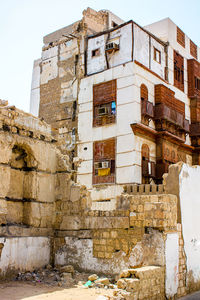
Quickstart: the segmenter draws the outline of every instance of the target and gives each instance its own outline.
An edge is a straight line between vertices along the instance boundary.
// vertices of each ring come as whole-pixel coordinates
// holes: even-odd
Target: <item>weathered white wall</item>
[[[79,166],[77,178],[79,183],[85,185],[90,189],[93,200],[112,199],[121,193],[123,184],[128,183],[141,183],[141,147],[144,142],[150,147],[150,159],[155,162],[156,152],[155,143],[147,139],[134,136],[130,124],[141,122],[140,87],[142,83],[148,87],[149,101],[154,103],[154,85],[163,83],[163,81],[134,63],[131,62],[124,65],[121,65],[97,74],[85,78],[81,80],[80,89],[78,99],[79,103],[78,126],[78,133],[79,137],[78,148],[78,158],[82,161]],[[101,190],[92,186],[93,150],[93,142],[106,139],[116,137],[116,185],[115,189],[112,185],[105,186]],[[93,85],[107,81],[117,79],[117,116],[115,124],[98,127],[93,127]],[[152,121],[150,126],[153,126]]]
[[[170,233],[166,235],[165,248],[165,261],[166,265],[165,286],[165,291],[167,298],[170,298],[177,294],[178,286],[178,282],[179,262],[179,240],[178,233]]]
[[[81,269],[86,270],[92,272],[99,272],[110,274],[119,274],[121,270],[125,269],[130,266],[132,267],[144,264],[145,265],[151,265],[164,266],[164,243],[163,234],[155,230],[151,230],[150,234],[145,234],[142,240],[136,244],[136,245],[132,250],[129,257],[122,251],[114,253],[112,259],[105,259],[95,258],[93,255],[93,243],[92,239],[85,239],[87,238],[80,239],[72,237],[65,237],[65,245],[58,250],[55,255],[55,264],[61,265],[66,264],[73,264],[77,269]]]
[[[134,60],[136,60],[143,64],[145,66],[149,68],[149,35],[145,32],[139,27],[135,24],[134,25]]]
[[[186,254],[187,274],[187,283],[188,285],[193,282],[200,282],[200,263],[199,265],[200,257],[200,220],[199,216],[200,208],[200,183],[200,166],[195,166],[191,167],[183,163],[182,169],[179,176],[180,194],[180,202],[182,225],[182,229],[184,244],[184,249]]]
[[[90,189],[92,198],[93,200],[112,199],[114,198],[122,192],[123,188],[122,186],[117,186],[126,183],[137,182],[139,183],[141,179],[138,162],[135,162],[134,136],[130,124],[140,121],[140,98],[138,98],[138,88],[135,84],[134,68],[135,68],[133,63],[128,63],[89,77],[87,77],[81,80],[79,95],[78,133],[79,137],[78,150],[78,158],[82,161],[78,169],[78,173],[77,178],[78,182],[85,185]],[[110,185],[100,189],[92,187],[93,155],[93,142],[96,141],[108,139],[116,136],[116,186]],[[117,123],[99,127],[93,127],[93,84],[96,84],[107,81],[117,79],[117,107],[116,122]]]
[[[87,74],[90,75],[107,69],[105,46],[107,42],[116,42],[119,46],[119,50],[114,52],[110,54],[107,53],[107,59],[109,68],[123,64],[128,62],[132,60],[132,24],[130,23],[118,29],[111,31],[109,35],[107,34],[103,34],[97,37],[91,38],[88,39],[87,60]],[[100,48],[100,55],[92,57],[92,51]]]
[[[0,260],[0,268],[3,274],[11,270],[30,271],[44,266],[49,263],[50,259],[50,239],[46,237],[17,237],[15,238],[0,238],[0,243],[4,244],[1,255]]]
[[[39,112],[40,96],[40,67],[41,59],[37,59],[39,60],[35,60],[34,62],[32,74],[31,94],[30,97],[30,113],[31,113],[36,116],[38,116]]]

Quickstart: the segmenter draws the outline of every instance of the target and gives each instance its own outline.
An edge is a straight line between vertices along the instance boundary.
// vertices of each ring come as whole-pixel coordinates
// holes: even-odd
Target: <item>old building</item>
[[[102,11],[96,12],[88,8],[83,14],[83,19],[71,25],[45,37],[41,60],[35,63],[31,104],[32,112],[39,112],[39,116],[44,118],[62,138],[61,149],[71,154],[72,166],[75,171],[77,182],[86,186],[91,192],[93,200],[110,202],[110,206],[115,205],[113,199],[122,192],[124,184],[139,183],[161,183],[163,174],[168,171],[169,165],[181,161],[191,164],[199,164],[199,108],[198,103],[200,95],[200,49],[168,18],[147,26],[143,28],[131,20],[125,23],[108,11]]]

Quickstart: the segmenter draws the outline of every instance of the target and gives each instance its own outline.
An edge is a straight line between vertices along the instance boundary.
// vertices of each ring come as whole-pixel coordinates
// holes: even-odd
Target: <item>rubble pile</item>
[[[73,266],[69,265],[65,266],[53,267],[50,265],[45,266],[47,267],[37,270],[32,271],[34,272],[21,272],[17,274],[16,279],[16,280],[21,281],[28,281],[34,283],[42,283],[53,286],[61,286],[65,285],[70,286],[77,284],[80,279],[87,278],[87,275],[83,274],[81,274],[78,272],[74,270]]]

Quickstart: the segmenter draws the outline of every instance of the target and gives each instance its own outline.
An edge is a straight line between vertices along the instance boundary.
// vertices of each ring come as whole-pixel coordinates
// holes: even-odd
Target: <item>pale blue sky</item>
[[[97,10],[104,9],[108,9],[126,21],[131,19],[143,26],[167,17],[169,17],[200,47],[200,0],[170,0],[166,1],[156,0],[97,0],[20,0],[0,0],[0,99],[7,99],[10,103],[15,105],[19,108],[29,112],[30,91],[33,61],[41,56],[42,42],[43,36],[67,25],[81,18],[82,12],[85,8],[90,7]]]

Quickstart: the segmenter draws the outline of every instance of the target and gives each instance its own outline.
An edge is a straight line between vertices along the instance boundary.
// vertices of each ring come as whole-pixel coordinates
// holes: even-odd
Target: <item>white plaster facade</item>
[[[185,105],[185,119],[191,122],[190,111],[190,100],[187,94],[188,88],[187,59],[194,58],[190,53],[190,39],[185,34],[185,49],[177,41],[177,26],[168,18],[149,25],[143,28],[132,21],[125,23],[119,18],[108,11],[102,11],[108,13],[107,28],[103,33],[99,31],[99,24],[96,28],[96,33],[89,34],[94,25],[90,16],[83,12],[83,19],[88,25],[89,30],[86,38],[78,37],[63,41],[63,33],[68,34],[72,32],[79,22],[77,22],[45,37],[41,60],[35,61],[31,97],[31,112],[38,116],[40,96],[40,86],[48,83],[57,78],[61,81],[60,96],[60,105],[67,104],[77,101],[78,106],[76,111],[77,117],[77,140],[68,127],[68,121],[73,113],[72,106],[67,109],[66,125],[61,118],[61,126],[58,131],[61,137],[66,137],[66,142],[63,146],[64,150],[71,151],[77,143],[77,156],[73,159],[77,166],[77,182],[86,185],[91,192],[93,200],[113,199],[122,192],[124,184],[137,183],[142,183],[141,165],[141,149],[143,144],[149,145],[150,153],[150,160],[156,163],[156,145],[153,140],[134,134],[130,124],[141,123],[141,103],[140,90],[142,83],[148,88],[148,102],[155,104],[155,85],[162,84],[175,93],[175,98],[181,100]],[[116,146],[115,169],[115,184],[107,184],[102,187],[93,185],[93,144],[97,141],[101,141],[115,137]],[[115,123],[97,127],[93,127],[93,85],[104,83],[115,79],[117,84],[116,107],[116,118]],[[184,92],[174,86],[174,50],[178,51],[184,58]],[[79,77],[71,66],[78,55],[81,72],[86,71]],[[116,44],[120,50],[107,52],[106,45],[112,43]],[[192,157],[187,152],[185,162],[192,164]],[[190,135],[186,135],[185,145],[191,145]],[[101,13],[88,9],[93,18]],[[197,59],[200,63],[200,50],[197,46]],[[149,128],[155,129],[152,119],[149,124]],[[66,68],[68,61],[71,67]],[[117,27],[112,28],[114,23]],[[62,62],[67,64],[62,66]],[[70,79],[66,79],[69,74]]]
[[[181,217],[182,225],[182,229],[184,244],[184,248],[187,259],[186,258],[187,272],[187,285],[194,283],[199,282],[200,274],[200,267],[199,263],[200,257],[200,230],[199,232],[200,224],[199,214],[200,204],[199,198],[200,192],[199,178],[200,174],[200,167],[198,166],[190,167],[184,164],[182,167],[179,177],[179,181],[180,189],[179,193],[180,199]]]
[[[151,161],[156,161],[156,146],[153,141],[134,135],[132,130],[130,124],[141,122],[141,111],[140,88],[141,84],[145,84],[148,89],[149,101],[155,104],[155,94],[154,87],[158,84],[163,84],[175,92],[175,97],[185,103],[185,118],[190,121],[190,100],[187,95],[187,59],[192,57],[187,47],[183,51],[181,46],[175,41],[176,29],[176,25],[167,18],[156,25],[152,25],[145,27],[155,35],[154,36],[136,24],[131,22],[123,25],[119,28],[108,33],[97,34],[88,38],[87,57],[87,76],[81,80],[80,88],[78,96],[79,111],[78,116],[78,157],[81,162],[78,168],[77,177],[78,182],[85,185],[91,190],[93,200],[110,199],[114,198],[121,193],[123,184],[134,183],[141,183],[141,148],[144,143],[148,145],[150,149],[150,157]],[[108,185],[101,188],[92,185],[93,162],[93,142],[108,139],[111,138],[116,138],[116,186]],[[116,79],[117,83],[116,116],[116,123],[99,127],[93,127],[93,85],[108,81]],[[178,50],[184,57],[184,67],[185,91],[183,92],[174,86],[173,69],[173,49]],[[114,52],[110,55],[105,54],[106,43],[112,41],[113,37],[117,38],[120,46],[118,51]],[[161,56],[160,63],[154,59],[154,48],[159,49]],[[92,51],[98,48],[100,49],[99,55],[92,57]],[[167,65],[169,69],[168,76],[168,83],[165,79],[165,69]],[[186,155],[186,163],[192,164],[191,156]],[[186,144],[190,144],[190,138],[186,135]],[[165,44],[155,36],[161,37],[164,42],[170,42]],[[150,122],[150,127],[154,130],[154,123]],[[186,37],[186,46],[188,43],[188,37]]]

